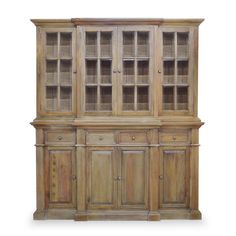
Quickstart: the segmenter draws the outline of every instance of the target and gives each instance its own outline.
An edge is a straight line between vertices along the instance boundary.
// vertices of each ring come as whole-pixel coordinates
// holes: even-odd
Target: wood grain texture
[[[201,219],[201,213],[198,208],[199,142],[199,128],[204,124],[198,117],[198,26],[204,19],[154,19],[75,18],[71,19],[35,19],[31,21],[37,26],[37,116],[31,124],[36,128],[36,170],[37,192],[37,207],[33,218],[38,220],[53,219],[72,219],[80,221],[91,220],[145,220],[156,221],[162,219]],[[164,109],[164,93],[163,86],[173,86],[174,110]],[[86,86],[96,87],[97,91],[95,95],[97,109],[87,110],[86,106],[87,98]],[[88,83],[89,75],[86,65],[88,61],[96,61],[96,83]],[[168,57],[165,51],[170,42],[164,42],[165,34],[173,34],[173,55]],[[174,83],[164,84],[169,71],[165,67],[166,61],[174,66]],[[111,110],[100,109],[109,99],[109,93],[103,93],[103,89],[111,87]],[[63,110],[64,99],[68,99],[68,94],[71,95],[71,110]],[[106,74],[112,82],[104,83],[102,63],[111,67],[106,67]],[[55,110],[48,109],[46,104],[52,97],[56,101]],[[86,37],[91,33],[97,35],[93,45]],[[183,75],[185,68],[187,72],[187,84],[178,79]],[[87,55],[87,45],[96,50],[94,55]],[[133,88],[133,94],[130,89],[125,102],[123,96],[125,88]],[[71,79],[71,84],[59,84],[66,75],[66,79]],[[124,102],[130,105],[131,98],[134,108],[125,110]],[[110,41],[103,41],[103,34],[111,34]],[[111,54],[103,55],[102,48],[109,48]],[[133,66],[130,72],[126,72],[125,63]],[[139,55],[141,48],[146,48],[147,54]],[[52,73],[50,66],[52,61],[57,64]],[[71,47],[71,54],[61,53],[69,47]],[[148,109],[141,109],[146,98]],[[71,67],[63,68],[63,63],[71,63]],[[180,50],[187,50],[186,56],[180,54]],[[187,105],[180,109],[185,100],[187,96]],[[178,88],[186,86],[187,93]],[[46,97],[48,86],[51,93]],[[181,39],[182,35],[187,38],[186,42]],[[71,41],[67,39],[66,35],[71,35]],[[56,83],[50,83],[50,78],[54,81],[56,77]],[[128,55],[126,49],[134,53]],[[146,75],[149,80],[142,80]],[[52,41],[48,40],[51,36],[54,37]],[[50,50],[55,53],[47,54]]]

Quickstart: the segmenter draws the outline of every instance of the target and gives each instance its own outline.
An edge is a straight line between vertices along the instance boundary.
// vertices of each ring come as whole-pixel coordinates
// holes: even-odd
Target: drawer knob
[[[101,137],[100,135],[99,140],[102,141],[103,139],[102,135]]]
[[[58,136],[58,140],[62,140],[64,138],[62,136]]]
[[[132,140],[135,140],[135,136],[132,136]]]
[[[160,175],[159,178],[161,180],[163,180],[163,175]]]
[[[173,136],[173,140],[176,140],[176,138],[177,137]]]

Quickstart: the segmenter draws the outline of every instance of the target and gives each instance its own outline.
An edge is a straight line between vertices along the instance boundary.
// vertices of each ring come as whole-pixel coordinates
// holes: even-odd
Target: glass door
[[[119,79],[118,94],[118,98],[119,114],[150,114],[152,111],[151,97],[152,89],[151,85],[152,83],[152,65],[153,57],[151,48],[153,47],[153,27],[132,27],[118,27],[118,75]]]
[[[189,113],[191,108],[190,105],[191,96],[190,92],[191,82],[191,69],[190,67],[192,58],[191,57],[191,46],[190,42],[191,34],[190,30],[186,29],[178,29],[176,32],[176,29],[164,29],[161,33],[162,55],[162,87],[162,112]]]
[[[116,62],[115,59],[115,53],[114,51],[116,46],[115,42],[116,36],[116,28],[112,27],[84,27],[82,32],[83,38],[82,44],[84,47],[82,58],[82,74],[84,87],[83,111],[87,113],[112,113],[113,107],[114,93],[115,73],[112,72]]]
[[[74,60],[73,39],[74,38],[72,30],[67,30],[63,29],[61,32],[60,29],[56,30],[47,29],[44,34],[44,62],[43,66],[44,76],[44,99],[45,97],[44,108],[45,112],[50,113],[66,113],[70,114],[73,110],[73,101],[72,97],[73,77]]]

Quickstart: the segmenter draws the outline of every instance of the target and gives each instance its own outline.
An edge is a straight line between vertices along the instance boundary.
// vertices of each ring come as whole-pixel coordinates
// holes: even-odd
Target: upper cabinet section
[[[200,19],[170,20],[157,19],[73,19],[71,20],[32,20],[37,26],[37,112],[38,116],[88,116],[92,115],[103,116],[184,116],[197,116],[197,101],[198,25],[203,21]]]

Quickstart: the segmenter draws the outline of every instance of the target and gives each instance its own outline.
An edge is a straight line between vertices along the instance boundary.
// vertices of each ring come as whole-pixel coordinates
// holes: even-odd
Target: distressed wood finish
[[[37,118],[31,123],[36,129],[36,155],[37,207],[33,218],[37,220],[50,219],[72,219],[80,221],[95,220],[144,220],[157,221],[163,219],[201,219],[201,213],[198,208],[199,142],[199,129],[203,123],[198,117],[198,26],[204,19],[108,19],[75,18],[71,19],[35,19],[31,21],[37,26]]]

